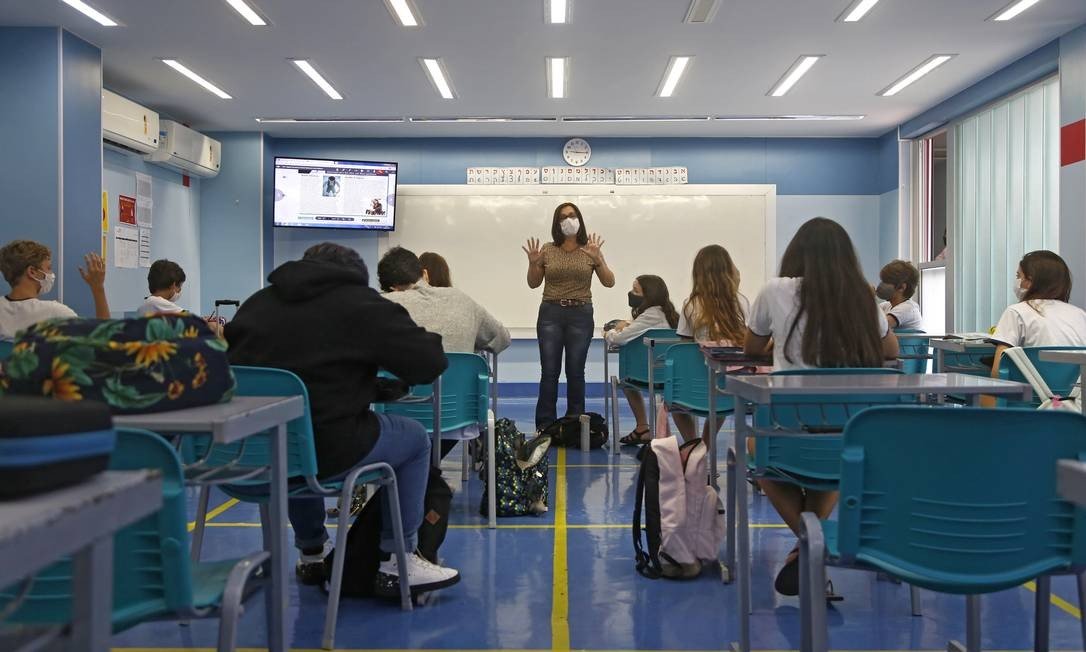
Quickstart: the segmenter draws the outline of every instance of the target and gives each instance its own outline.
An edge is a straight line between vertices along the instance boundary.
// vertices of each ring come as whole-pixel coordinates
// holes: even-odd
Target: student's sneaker
[[[460,578],[457,570],[431,563],[416,552],[407,554],[407,572],[412,596],[448,587],[457,583]],[[389,560],[381,561],[375,581],[374,590],[376,595],[383,597],[396,598],[400,595],[399,579],[400,575],[396,556],[392,555]]]
[[[320,553],[314,554],[301,554],[295,568],[296,575],[299,581],[302,585],[313,586],[320,586],[326,581],[324,559],[331,548],[327,543]]]

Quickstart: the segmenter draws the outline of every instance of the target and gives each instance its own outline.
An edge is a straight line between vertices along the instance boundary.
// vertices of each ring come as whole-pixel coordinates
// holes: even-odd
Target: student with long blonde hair
[[[749,302],[739,291],[740,273],[729,253],[724,247],[714,244],[703,247],[697,254],[692,267],[692,292],[684,303],[676,330],[679,337],[690,338],[700,342],[713,342],[723,346],[743,346],[746,333],[746,316],[749,311]],[[696,423],[691,415],[676,413],[673,418],[684,439],[688,441],[696,436]],[[710,436],[706,422],[702,437],[707,441]]]

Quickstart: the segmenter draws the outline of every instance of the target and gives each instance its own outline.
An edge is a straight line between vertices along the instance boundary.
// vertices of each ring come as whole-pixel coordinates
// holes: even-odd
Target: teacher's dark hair
[[[798,324],[805,322],[801,346],[802,361],[810,366],[830,368],[851,367],[880,367],[883,359],[877,309],[871,288],[864,277],[853,245],[846,231],[837,223],[827,218],[817,217],[803,224],[790,242],[781,260],[780,277],[801,278],[798,309],[784,344],[787,360],[796,363],[786,354]]]
[[[551,232],[554,245],[559,247],[565,240],[565,236],[561,230],[560,224],[562,220],[561,213],[567,207],[572,207],[579,222],[579,229],[576,235],[577,243],[581,246],[587,245],[588,240],[587,233],[582,214],[578,207],[573,202],[566,202],[558,206],[554,212]]]
[[[336,264],[347,267],[361,272],[364,283],[369,284],[369,275],[368,270],[364,262],[355,250],[345,246],[329,242],[325,242],[309,247],[304,254],[302,260]]]

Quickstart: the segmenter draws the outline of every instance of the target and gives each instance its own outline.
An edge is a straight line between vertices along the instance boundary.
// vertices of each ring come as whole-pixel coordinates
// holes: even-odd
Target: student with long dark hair
[[[615,328],[604,333],[607,344],[619,346],[635,340],[651,329],[664,328],[675,328],[680,317],[670,299],[668,288],[661,277],[653,275],[643,275],[636,278],[628,295],[629,304],[632,309],[633,321],[623,321],[618,323]],[[647,418],[645,404],[640,391],[630,388],[624,388],[624,392],[636,421],[635,429],[620,440],[621,443],[631,445],[648,443],[651,439],[651,431]]]
[[[450,270],[447,261],[439,254],[432,252],[423,252],[419,257],[419,261],[422,267],[424,278],[431,287],[452,287]]]
[[[885,316],[876,304],[871,287],[864,278],[855,250],[846,231],[834,221],[819,217],[802,224],[782,257],[779,277],[769,281],[752,305],[744,349],[751,354],[766,354],[772,347],[775,369],[881,367],[883,360],[897,357],[898,345]],[[762,479],[758,483],[786,524],[798,535],[802,512],[810,511],[822,518],[828,518],[837,500],[837,492],[808,490],[792,484]],[[796,595],[798,591],[798,550],[793,548],[775,582],[776,590],[785,595]]]
[[[522,249],[528,257],[527,284],[532,289],[544,284],[543,296],[537,320],[537,334],[541,363],[541,378],[535,416],[536,427],[541,429],[557,419],[557,403],[558,381],[564,354],[567,389],[567,415],[579,415],[585,412],[585,365],[594,327],[591,288],[593,273],[604,287],[614,287],[615,279],[600,250],[604,242],[597,234],[588,235],[581,212],[575,204],[567,202],[559,205],[554,211],[551,230],[552,241],[542,245],[537,238],[530,238]]]

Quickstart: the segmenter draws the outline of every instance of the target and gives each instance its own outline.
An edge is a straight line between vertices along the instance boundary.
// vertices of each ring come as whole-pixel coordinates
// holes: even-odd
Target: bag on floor
[[[549,469],[547,452],[551,443],[550,438],[542,434],[528,441],[511,420],[504,418],[495,422],[496,508],[498,517],[511,516],[538,515],[546,512],[548,503]],[[479,474],[484,484],[479,513],[484,517],[488,517],[488,494],[486,465]]]
[[[717,493],[708,482],[707,455],[706,446],[700,438],[679,446],[677,438],[669,437],[655,440],[645,447],[636,489],[632,533],[637,571],[647,578],[692,579],[700,574],[703,562],[715,560],[725,535],[725,527]],[[642,533],[642,509],[644,513],[645,529]]]
[[[107,404],[114,414],[150,413],[213,404],[231,400],[237,383],[228,363],[226,341],[215,336],[202,318],[184,313],[159,315],[123,320],[63,319],[40,322],[20,333],[0,375],[0,392],[9,395],[34,395],[69,401],[98,401]]]
[[[571,448],[579,448],[581,444],[581,424],[578,416],[565,416],[553,422],[542,430],[542,434],[550,437],[552,445]],[[608,427],[607,422],[603,416],[597,413],[586,413],[589,418],[589,441],[591,450],[603,447],[608,441]]]
[[[374,585],[380,562],[380,551],[379,547],[382,524],[381,502],[385,499],[386,488],[382,487],[368,500],[351,525],[347,538],[341,594],[348,597],[374,597]],[[424,502],[425,515],[418,531],[418,553],[433,563],[438,563],[438,551],[446,536],[452,499],[452,490],[441,474],[440,469],[431,466]],[[335,550],[324,559],[325,580],[330,582]]]

